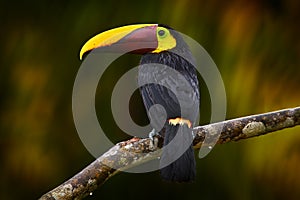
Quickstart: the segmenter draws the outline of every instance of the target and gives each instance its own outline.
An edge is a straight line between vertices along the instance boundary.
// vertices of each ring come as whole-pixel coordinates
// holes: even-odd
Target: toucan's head
[[[129,25],[112,29],[101,33],[93,37],[85,43],[80,52],[80,60],[86,53],[96,49],[103,50],[109,52],[115,52],[122,53],[131,52],[140,54],[151,53],[159,53],[163,51],[167,51],[176,48],[178,42],[172,29],[168,27],[163,25],[153,24],[138,24],[134,25]]]

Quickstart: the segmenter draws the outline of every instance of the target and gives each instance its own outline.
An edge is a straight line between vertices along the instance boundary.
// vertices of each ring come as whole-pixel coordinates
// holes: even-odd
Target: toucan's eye
[[[166,32],[163,30],[159,30],[158,33],[159,36],[161,37],[165,36]]]

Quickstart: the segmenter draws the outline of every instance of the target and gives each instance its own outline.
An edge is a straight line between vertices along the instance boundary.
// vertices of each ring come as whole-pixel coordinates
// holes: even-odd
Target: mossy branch
[[[138,138],[133,138],[127,141],[118,143],[76,175],[52,190],[43,195],[39,200],[58,200],[81,199],[87,196],[102,185],[102,184],[116,173],[120,171],[146,162],[150,160],[160,157],[163,138],[155,136],[154,145],[149,138],[144,139]],[[195,148],[200,148],[205,138],[209,141],[211,135],[221,127],[222,131],[217,143],[222,144],[233,141],[236,141],[262,135],[283,129],[299,125],[300,123],[300,107],[294,107],[296,108],[282,110],[256,115],[249,116],[225,121],[211,124],[203,126],[199,126],[194,128],[195,137],[193,143]]]

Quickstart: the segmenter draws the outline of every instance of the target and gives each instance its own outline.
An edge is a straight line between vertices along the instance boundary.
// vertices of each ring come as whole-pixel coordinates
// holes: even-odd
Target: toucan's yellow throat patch
[[[157,36],[158,44],[157,48],[153,51],[151,52],[156,53],[161,53],[159,52],[170,50],[176,47],[176,39],[173,37],[168,29],[164,27],[157,27]]]

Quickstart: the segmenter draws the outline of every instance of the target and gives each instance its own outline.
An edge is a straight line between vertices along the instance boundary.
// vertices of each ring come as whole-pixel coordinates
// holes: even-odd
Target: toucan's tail
[[[174,126],[172,125],[167,125],[165,131],[164,142],[164,146],[168,144],[174,138],[176,134],[180,134],[179,140],[177,142],[175,139],[173,145],[168,145],[169,148],[164,148],[162,154],[160,163],[163,168],[161,168],[161,176],[164,180],[168,181],[177,182],[191,182],[195,180],[196,172],[196,165],[192,143],[193,138],[192,133],[192,129],[185,125],[179,127],[179,125]],[[166,163],[170,163],[170,162],[178,153],[182,155],[176,160],[170,164],[166,166]]]

